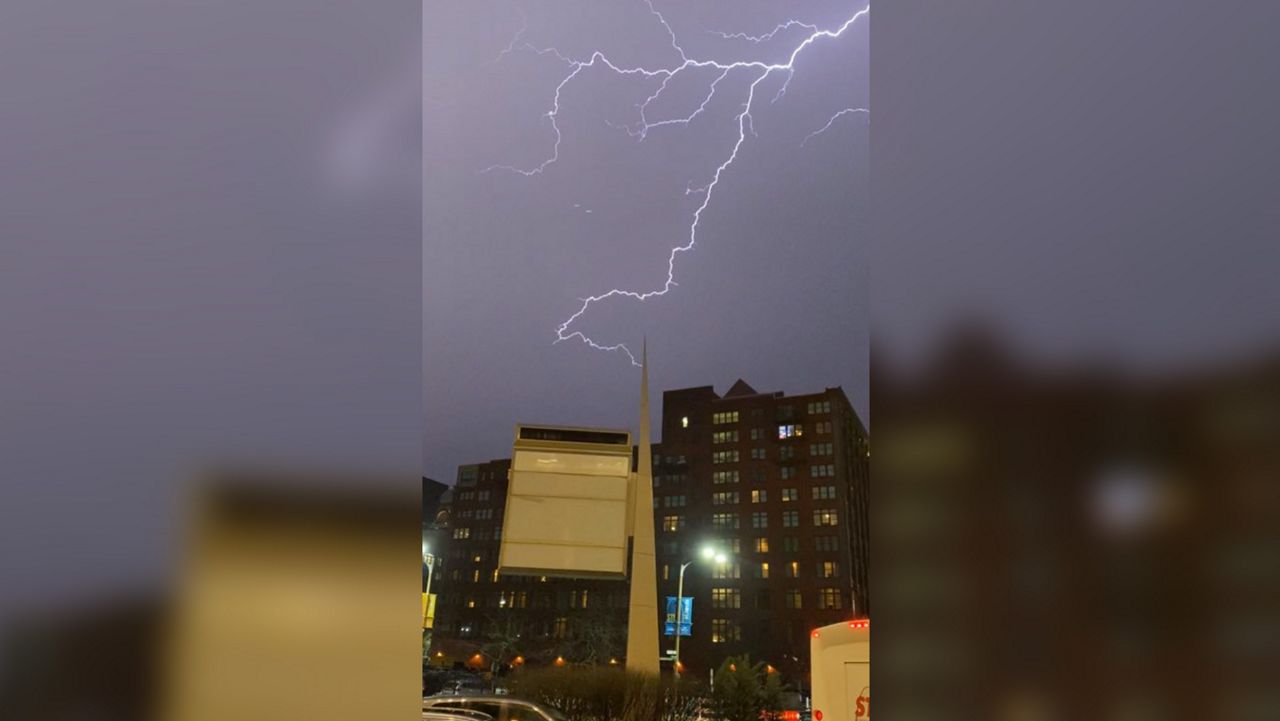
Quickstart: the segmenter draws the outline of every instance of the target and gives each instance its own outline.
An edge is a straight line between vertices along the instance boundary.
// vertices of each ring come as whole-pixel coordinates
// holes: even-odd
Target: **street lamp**
[[[691,560],[682,564],[679,570],[676,610],[674,670],[677,675],[681,672],[680,653],[681,627],[683,620],[683,586],[685,570],[695,562]],[[701,556],[704,560],[713,561],[718,565],[726,564],[729,560],[727,554],[708,546],[701,549]]]
[[[422,555],[423,563],[427,570],[427,576],[426,585],[424,591],[429,598],[432,579],[432,575],[435,556],[430,553],[427,541],[423,538],[422,547]]]
[[[425,606],[423,623],[424,627],[423,634],[423,654],[424,658],[429,658],[427,655],[429,651],[430,637],[426,628],[426,613],[431,612],[431,599],[430,594],[435,556],[430,553],[429,546],[425,536],[422,541],[422,555],[423,563],[427,571],[426,581],[424,590]]]

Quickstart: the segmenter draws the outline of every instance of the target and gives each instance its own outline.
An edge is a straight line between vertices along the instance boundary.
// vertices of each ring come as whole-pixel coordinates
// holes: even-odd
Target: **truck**
[[[870,721],[870,662],[869,619],[855,619],[815,629],[811,634],[810,647],[812,701],[812,721]]]

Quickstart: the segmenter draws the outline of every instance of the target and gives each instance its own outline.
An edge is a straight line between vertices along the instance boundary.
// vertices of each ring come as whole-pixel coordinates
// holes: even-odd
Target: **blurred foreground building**
[[[988,334],[975,332],[958,336],[930,366],[910,376],[873,364],[873,401],[878,409],[875,544],[878,634],[894,640],[876,669],[877,707],[909,718],[1277,719],[1280,703],[1275,682],[1280,646],[1274,642],[1280,583],[1277,567],[1280,460],[1280,356],[1172,377],[1139,380],[1112,368],[1045,368],[1011,354]]]
[[[683,595],[693,598],[692,635],[682,639],[681,660],[689,673],[704,674],[728,656],[747,652],[803,684],[807,676],[808,634],[815,627],[870,613],[867,578],[868,555],[869,447],[866,430],[840,387],[800,396],[758,392],[740,379],[722,396],[708,386],[664,392],[661,442],[653,445],[654,502],[660,610],[676,595],[681,565],[689,561]],[[439,594],[433,660],[440,664],[462,663],[487,668],[527,662],[622,662],[629,591],[626,582],[496,575],[496,566],[510,461],[503,459],[460,467],[456,485],[442,498],[434,532],[442,548],[434,589]],[[715,565],[701,559],[701,549],[710,547],[731,557],[728,564]],[[663,651],[672,650],[675,638],[663,636]]]

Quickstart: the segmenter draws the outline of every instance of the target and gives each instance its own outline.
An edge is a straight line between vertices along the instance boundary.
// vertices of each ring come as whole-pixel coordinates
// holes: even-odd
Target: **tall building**
[[[856,616],[869,617],[867,570],[868,561],[869,449],[867,432],[840,387],[790,398],[781,393],[760,393],[740,379],[721,397],[710,386],[666,391],[663,400],[662,443],[654,449],[655,514],[660,595],[676,596],[680,566],[692,561],[685,574],[684,595],[693,597],[692,636],[682,639],[681,661],[694,673],[716,665],[726,656],[747,652],[798,679],[807,675],[809,633],[814,628]],[[726,566],[705,564],[700,558],[700,550],[708,545],[732,558]]]
[[[704,674],[730,654],[749,653],[803,684],[807,678],[808,634],[813,628],[868,613],[868,443],[866,430],[839,387],[801,396],[757,392],[740,379],[721,397],[710,386],[668,391],[663,396],[662,441],[653,445],[654,506],[660,610],[665,608],[665,597],[676,595],[680,566],[687,561],[684,596],[693,597],[692,636],[682,638],[681,660],[688,672]],[[498,577],[495,571],[510,464],[506,459],[460,467],[456,486],[442,498],[438,519],[442,550],[437,586],[436,662],[489,666],[523,660],[548,662],[557,658],[605,663],[624,654],[628,585],[621,581]],[[712,547],[730,556],[730,563],[716,568],[699,558],[703,547]],[[663,637],[663,651],[671,651],[675,639]]]

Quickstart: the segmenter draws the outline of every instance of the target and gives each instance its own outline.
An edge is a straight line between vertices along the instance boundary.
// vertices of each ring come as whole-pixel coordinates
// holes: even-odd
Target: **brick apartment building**
[[[685,596],[693,597],[692,636],[682,639],[681,660],[689,673],[704,673],[730,654],[749,653],[802,684],[807,676],[808,636],[811,628],[870,613],[867,585],[869,480],[867,432],[840,387],[800,396],[758,392],[739,379],[722,397],[710,386],[668,391],[663,395],[662,442],[653,444],[654,516],[660,597],[675,596],[681,563],[692,561],[685,574]],[[459,661],[488,666],[495,662],[569,660],[607,663],[624,653],[628,591],[626,582],[497,576],[495,571],[510,460],[460,467],[456,486],[442,498],[436,533],[442,551],[435,589],[439,594],[434,654],[439,662]],[[730,556],[728,565],[714,566],[699,559],[701,549],[709,546]],[[674,639],[663,636],[662,649],[671,650]]]

